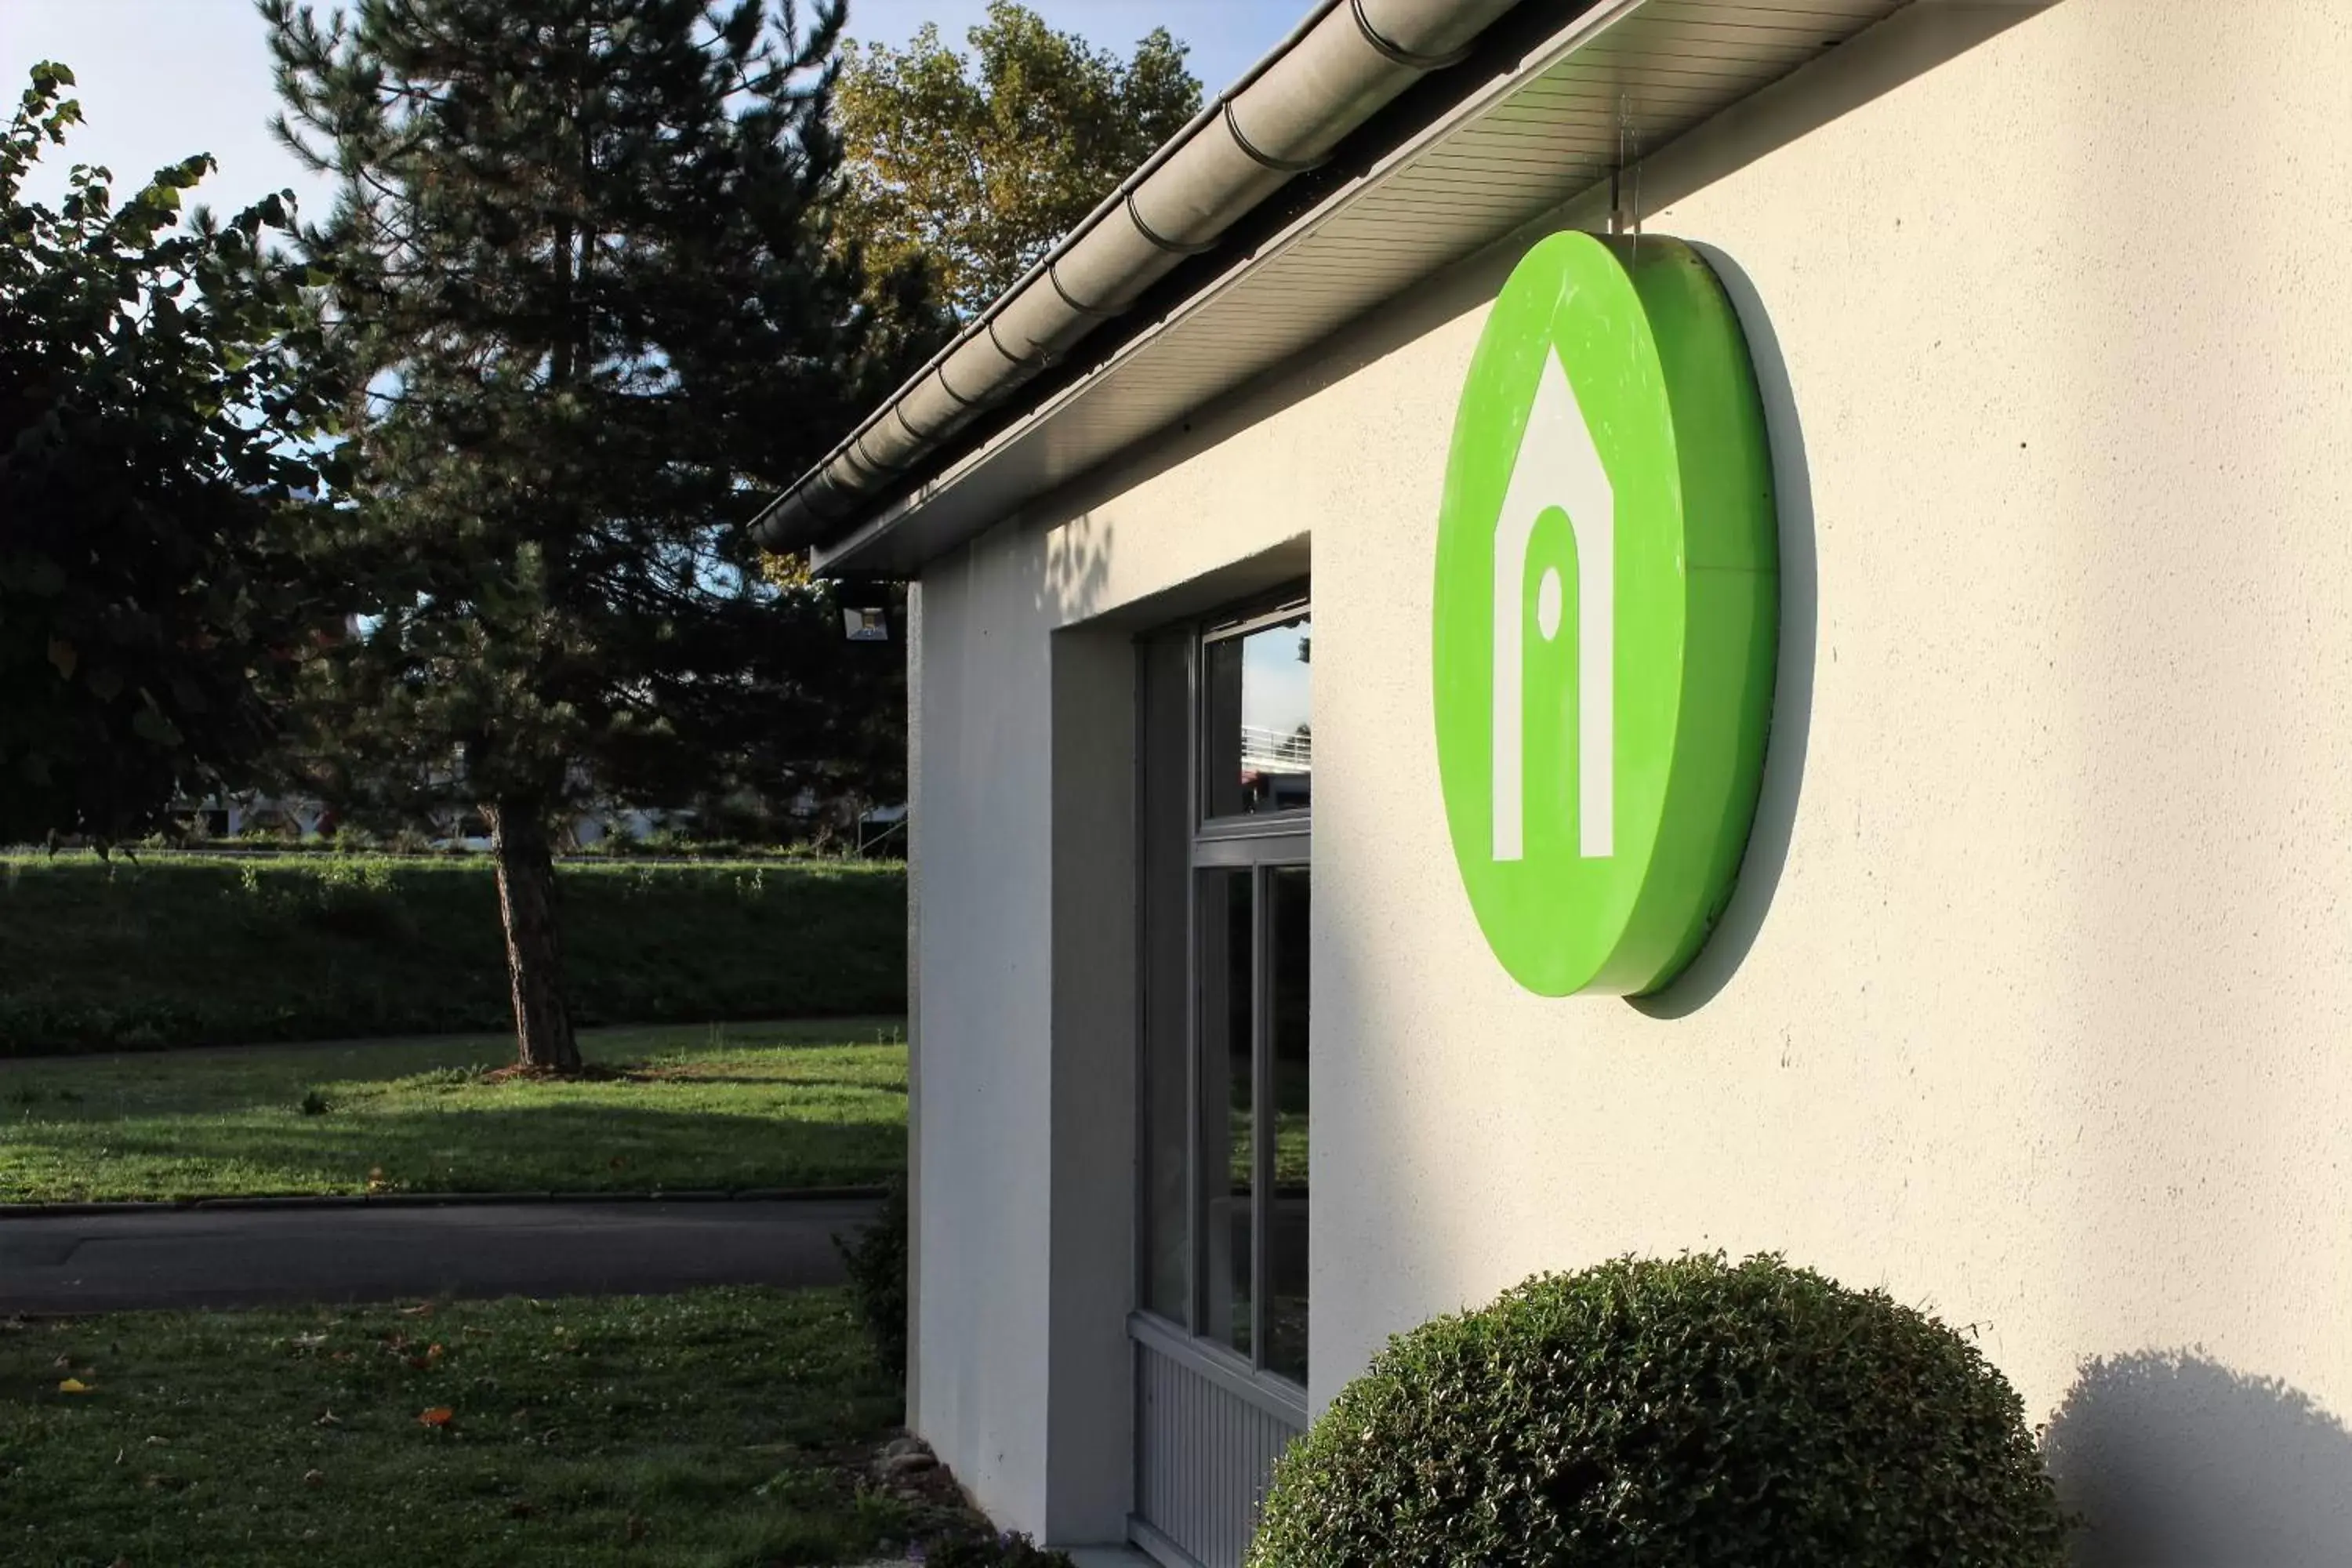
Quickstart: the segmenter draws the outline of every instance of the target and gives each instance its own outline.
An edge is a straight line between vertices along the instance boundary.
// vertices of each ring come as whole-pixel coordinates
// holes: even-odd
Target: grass
[[[55,1322],[0,1322],[0,1561],[27,1565],[234,1564],[240,1568],[380,1568],[383,1563],[629,1564],[649,1568],[856,1562],[938,1524],[937,1507],[863,1488],[855,1478],[899,1411],[842,1292],[729,1289],[655,1299],[582,1299],[191,1314],[145,1313]],[[59,1392],[68,1377],[89,1391]]]
[[[907,1054],[897,1018],[859,1021],[627,1029],[583,1034],[583,1055],[614,1071],[582,1081],[496,1080],[489,1071],[512,1058],[509,1037],[488,1036],[0,1063],[0,1201],[23,1202],[436,1191],[643,1192],[861,1184],[881,1181],[904,1164]]]
[[[501,1027],[509,1006],[492,869],[484,857],[441,860],[330,854],[252,859],[185,857],[104,864],[89,856],[0,856],[0,1055],[425,1034]],[[906,910],[903,868],[866,862],[563,865],[556,878],[569,994],[580,1021],[593,1025],[901,1013],[905,1008]]]
[[[1275,1182],[1277,1188],[1303,1188],[1309,1180],[1309,1123],[1307,1110],[1284,1109],[1277,1111],[1275,1127]],[[1234,1191],[1248,1191],[1254,1181],[1254,1156],[1249,1112],[1244,1109],[1231,1109],[1228,1122],[1228,1179]]]

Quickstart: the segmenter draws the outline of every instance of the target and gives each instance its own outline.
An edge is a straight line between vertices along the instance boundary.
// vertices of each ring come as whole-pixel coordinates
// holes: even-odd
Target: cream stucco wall
[[[1312,534],[1317,624],[1313,1395],[1325,1401],[1390,1333],[1546,1269],[1626,1252],[1770,1248],[1967,1323],[2053,1431],[2061,1476],[2096,1522],[2086,1563],[2319,1563],[2352,1549],[2352,316],[2342,281],[2352,226],[2352,8],[2288,0],[2214,10],[2171,0],[2065,0],[1907,80],[1886,76],[1933,20],[1900,21],[1654,160],[1643,173],[1647,226],[1715,247],[1747,311],[1777,430],[1788,600],[1780,701],[1759,833],[1726,929],[1685,984],[1651,1004],[1536,998],[1516,989],[1486,951],[1451,869],[1428,714],[1429,556],[1452,400],[1497,273],[1486,264],[1431,288],[1294,383],[1247,396],[1162,451],[926,574],[919,775],[924,1208],[919,1423],[1014,1523],[1043,1517],[1045,1316],[1046,1164],[1026,1143],[1048,1077],[1054,628],[1087,623],[1299,534]]]
[[[1306,573],[1303,513],[1294,506],[1209,505],[1238,454],[1228,448],[1175,469],[1146,497],[1067,498],[1050,518],[1013,521],[927,568],[918,587],[913,729],[916,1258],[910,1419],[1001,1522],[1068,1543],[1121,1540],[1131,1474],[1125,1317],[1131,1303],[1133,932],[1133,629]],[[1266,481],[1296,467],[1291,453],[1250,434],[1252,472]]]

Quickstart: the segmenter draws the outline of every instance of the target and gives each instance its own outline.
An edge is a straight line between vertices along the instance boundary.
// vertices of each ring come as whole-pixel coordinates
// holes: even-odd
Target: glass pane
[[[1189,852],[1191,827],[1187,762],[1190,742],[1189,661],[1193,639],[1188,636],[1142,644],[1141,806],[1143,824],[1140,877],[1142,934],[1144,1305],[1150,1310],[1188,1327],[1191,1322],[1190,1085]]]
[[[1200,988],[1202,1113],[1201,1120],[1205,1319],[1198,1331],[1246,1355],[1252,1353],[1252,1210],[1254,1138],[1252,1051],[1253,982],[1253,880],[1248,869],[1204,871],[1201,886]]]
[[[1265,1202],[1267,1322],[1265,1363],[1269,1370],[1304,1384],[1307,1369],[1309,1072],[1308,1066],[1310,878],[1304,866],[1271,869],[1267,877],[1268,951],[1265,975],[1270,994],[1267,1007],[1272,1075],[1273,1183]]]
[[[1240,636],[1204,645],[1204,815],[1217,818],[1307,808],[1311,798],[1312,756],[1310,688],[1311,616],[1302,611],[1297,617]]]

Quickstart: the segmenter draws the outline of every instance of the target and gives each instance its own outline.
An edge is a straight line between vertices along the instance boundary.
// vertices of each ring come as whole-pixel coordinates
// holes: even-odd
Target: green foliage
[[[766,496],[809,467],[917,351],[900,318],[929,322],[914,278],[874,280],[832,232],[839,161],[826,121],[841,5],[771,9],[762,0],[362,0],[328,11],[292,0],[259,0],[271,31],[286,144],[341,185],[331,218],[302,239],[331,278],[332,342],[367,380],[350,425],[355,503],[339,514],[336,559],[363,592],[365,616],[303,671],[297,764],[307,788],[383,826],[470,803],[492,824],[502,871],[521,1058],[556,1070],[574,1068],[560,921],[548,913],[549,835],[571,810],[593,799],[671,805],[740,797],[898,798],[903,790],[904,678],[899,648],[847,643],[829,587],[771,584],[743,527]]]
[[[526,814],[551,828],[564,809],[595,797],[677,805],[741,786],[772,800],[803,788],[897,797],[903,746],[901,650],[846,644],[828,587],[770,584],[740,524],[824,451],[867,399],[903,372],[906,353],[863,271],[832,244],[837,157],[825,121],[839,5],[820,5],[805,29],[753,0],[362,0],[322,20],[294,0],[266,0],[289,146],[343,184],[331,218],[303,239],[331,273],[336,342],[371,378],[351,431],[357,500],[342,515],[339,558],[368,594],[368,619],[305,673],[303,747],[311,784],[364,822],[410,820],[453,802]]]
[[[1608,1263],[1573,1275],[1536,1277],[1482,1310],[1440,1319],[1397,1338],[1280,1461],[1248,1561],[1255,1568],[1549,1564],[1552,1568],[1736,1563],[1745,1568],[2060,1568],[2067,1528],[2013,1389],[1966,1338],[1877,1291],[1855,1292],[1769,1256],[1728,1265],[1719,1255]]]
[[[1141,38],[1129,60],[1050,28],[1033,12],[1011,0],[991,0],[987,23],[968,32],[972,58],[955,52],[928,23],[902,51],[876,44],[851,47],[839,85],[836,121],[848,159],[852,200],[846,222],[878,262],[888,267],[928,266],[948,302],[967,318],[984,309],[1199,110],[1202,87],[1183,65],[1187,50],[1162,27]]]
[[[183,200],[214,167],[201,153],[165,167],[118,205],[107,169],[78,164],[55,206],[24,195],[41,155],[82,118],[65,66],[41,63],[0,139],[0,843],[81,836],[104,845],[148,831],[173,800],[248,770],[272,741],[271,697],[320,632],[341,625],[305,552],[311,496],[341,473],[331,437],[339,416],[310,273],[268,250],[268,236],[291,232],[290,195],[274,196],[223,223],[201,207],[183,217]]]
[[[479,859],[305,857],[123,858],[0,858],[0,1056],[154,1045],[227,1044],[494,1029],[510,1018],[493,875]],[[892,865],[816,861],[668,864],[619,862],[564,867],[557,874],[577,1012],[585,1024],[888,1013],[904,1010],[906,956],[904,870]]]
[[[908,1184],[902,1173],[892,1180],[883,1210],[874,1224],[852,1239],[836,1236],[834,1240],[846,1268],[852,1294],[884,1367],[903,1382],[907,1365],[909,1300],[910,1209]]]
[[[935,1513],[863,1485],[856,1457],[885,1439],[898,1395],[868,1355],[842,1292],[728,1289],[670,1296],[113,1315],[77,1321],[0,1321],[0,1487],[6,1488],[10,1563],[173,1564],[179,1568],[383,1568],[390,1563],[665,1568],[855,1563],[883,1555],[931,1525]],[[448,1425],[428,1428],[419,1414],[444,1406]],[[91,1388],[79,1396],[58,1391],[68,1374]]]

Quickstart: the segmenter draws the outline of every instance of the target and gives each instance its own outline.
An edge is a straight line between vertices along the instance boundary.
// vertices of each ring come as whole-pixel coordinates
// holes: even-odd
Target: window
[[[1309,668],[1313,622],[1305,602],[1294,596],[1253,613],[1145,640],[1141,651],[1143,934],[1141,1300],[1145,1310],[1266,1374],[1303,1385],[1307,1367],[1309,826],[1313,774]]]
[[[1312,750],[1308,687],[1311,620],[1303,608],[1278,619],[1213,638],[1203,645],[1202,779],[1203,816],[1212,819],[1307,810],[1311,801]]]

